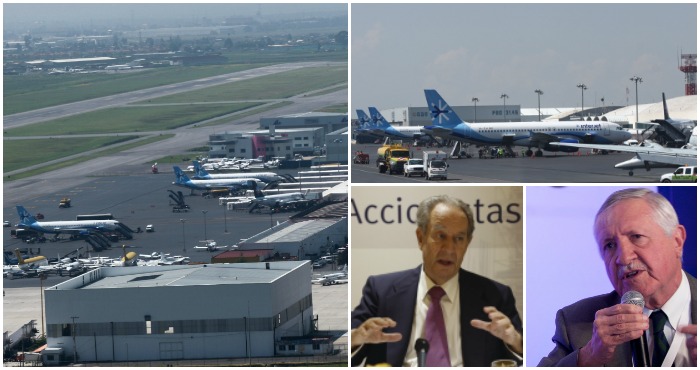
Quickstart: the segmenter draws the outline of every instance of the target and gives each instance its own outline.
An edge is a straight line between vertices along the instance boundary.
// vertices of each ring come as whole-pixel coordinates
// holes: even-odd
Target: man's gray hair
[[[677,213],[669,201],[665,197],[654,191],[644,188],[631,188],[617,191],[609,196],[597,212],[595,220],[594,229],[597,230],[602,222],[607,220],[601,220],[601,215],[619,202],[632,199],[640,199],[645,200],[652,210],[653,218],[656,223],[661,227],[668,236],[672,236],[676,228],[679,224]]]
[[[437,196],[432,196],[423,200],[419,205],[417,213],[417,226],[426,234],[430,221],[430,215],[435,206],[439,204],[444,204],[455,207],[462,210],[466,216],[468,221],[467,230],[467,239],[471,242],[475,227],[473,214],[468,204],[457,198],[452,197],[448,195],[435,195]]]

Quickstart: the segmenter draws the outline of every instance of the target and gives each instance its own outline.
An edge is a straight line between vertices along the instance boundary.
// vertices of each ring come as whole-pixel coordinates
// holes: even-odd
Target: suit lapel
[[[387,362],[395,366],[402,366],[405,356],[407,352],[411,334],[412,326],[414,320],[417,295],[417,289],[422,265],[417,268],[409,270],[404,278],[396,281],[386,298],[387,302],[391,302],[392,311],[389,316],[393,318],[397,325],[392,332],[397,332],[402,334],[402,338],[399,342],[387,344]]]

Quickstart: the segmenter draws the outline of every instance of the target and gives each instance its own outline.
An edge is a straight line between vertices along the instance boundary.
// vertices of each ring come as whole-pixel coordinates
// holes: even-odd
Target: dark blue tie
[[[653,342],[654,348],[653,346],[652,366],[657,367],[661,366],[665,358],[669,348],[669,344],[664,334],[664,328],[668,320],[667,315],[661,310],[656,310],[650,316],[652,322],[652,326],[654,338]]]

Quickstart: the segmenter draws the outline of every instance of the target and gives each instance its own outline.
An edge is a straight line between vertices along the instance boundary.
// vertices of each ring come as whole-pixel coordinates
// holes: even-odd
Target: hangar
[[[311,265],[309,261],[279,261],[281,262],[144,267],[115,267],[99,268],[45,290],[47,343],[51,351],[45,353],[44,364],[56,364],[71,360],[96,362],[265,357],[275,356],[287,337],[307,337],[314,329],[315,324],[310,283]]]

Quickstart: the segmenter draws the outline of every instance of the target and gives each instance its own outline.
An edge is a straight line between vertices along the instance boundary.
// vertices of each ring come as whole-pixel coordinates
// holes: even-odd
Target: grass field
[[[7,172],[30,166],[36,165],[57,159],[58,158],[72,155],[118,143],[136,139],[139,136],[120,136],[118,137],[90,137],[55,139],[36,139],[14,140],[4,140],[3,145],[3,171]],[[36,150],[36,148],[41,148],[41,150]]]
[[[116,153],[136,147],[171,138],[174,135],[158,135],[145,138],[146,139],[135,141],[138,136],[129,136],[131,142],[127,142],[121,145],[115,145],[104,149],[92,152],[90,156],[81,156],[63,161],[52,163],[22,172],[18,174],[10,176],[4,176],[3,181],[9,181],[16,180],[32,176],[46,172],[74,165],[97,157]],[[43,145],[44,141],[57,140],[55,139],[28,139],[24,140],[16,140],[26,143],[30,142],[37,145]],[[54,157],[62,158],[65,151],[60,151],[55,153]],[[106,143],[96,147],[86,149],[86,151],[112,144]],[[18,151],[9,153],[18,157],[23,154]],[[75,140],[73,139],[58,139],[61,140]],[[16,159],[11,159],[16,163]]]
[[[247,64],[216,66],[188,67],[178,67],[151,69],[146,69],[131,73],[110,73],[76,74],[9,76],[4,76],[3,87],[4,105],[4,115],[6,115],[105,96],[213,76],[261,67],[267,64]]]
[[[5,132],[5,137],[89,134],[114,133],[128,133],[169,130],[209,119],[236,112],[262,104],[258,102],[249,102],[245,103],[209,104],[188,104],[160,106],[161,105],[111,108],[82,114],[7,130]]]

